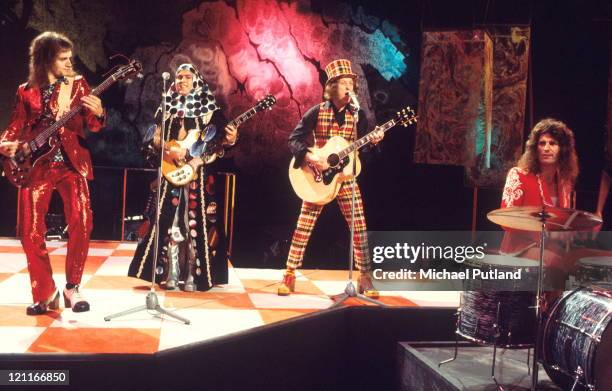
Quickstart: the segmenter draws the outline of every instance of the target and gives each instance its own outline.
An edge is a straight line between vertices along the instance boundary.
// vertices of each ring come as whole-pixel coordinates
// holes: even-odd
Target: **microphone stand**
[[[387,307],[387,305],[379,301],[364,295],[358,292],[353,283],[354,248],[355,218],[356,186],[356,176],[357,148],[354,148],[352,160],[351,201],[351,217],[350,232],[348,281],[343,293],[331,296],[336,302],[329,307],[331,309],[339,307],[341,305],[350,298],[357,298],[383,307]],[[359,119],[359,105],[355,96],[347,93],[354,108],[355,125],[353,131],[353,142],[357,142],[357,126]]]
[[[146,297],[146,304],[104,317],[105,322],[115,318],[142,311],[156,311],[157,314],[166,315],[189,325],[191,321],[163,308],[160,304],[155,289],[155,274],[159,251],[159,224],[161,209],[161,201],[162,173],[161,169],[162,165],[166,132],[165,126],[166,116],[166,82],[169,76],[165,71],[162,76],[163,80],[162,103],[162,110],[160,132],[160,163],[157,170],[157,182],[158,184],[156,192],[157,197],[156,210],[156,221],[153,227],[154,231],[154,250],[151,267],[151,283],[150,290]]]

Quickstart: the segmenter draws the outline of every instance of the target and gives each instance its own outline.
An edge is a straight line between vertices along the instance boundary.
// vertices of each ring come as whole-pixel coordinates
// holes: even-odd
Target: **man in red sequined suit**
[[[16,101],[9,124],[0,138],[0,153],[11,158],[19,148],[27,152],[27,145],[22,141],[30,139],[35,131],[31,125],[41,118],[57,119],[76,105],[83,105],[83,109],[59,131],[60,148],[42,159],[32,170],[29,182],[19,190],[20,203],[21,241],[26,254],[34,303],[27,308],[27,315],[37,315],[59,307],[59,292],[54,283],[48,251],[45,244],[46,225],[45,218],[53,192],[57,189],[63,201],[69,236],[66,260],[66,286],[63,292],[65,305],[76,312],[89,311],[89,304],[78,291],[88,251],[90,234],[92,229],[92,214],[87,180],[93,179],[92,165],[89,152],[85,145],[85,128],[98,132],[103,126],[104,112],[100,99],[90,94],[91,89],[83,77],[74,74],[72,66],[72,42],[63,35],[53,32],[44,32],[34,39],[30,47],[30,73],[28,82],[19,86],[16,96]]]

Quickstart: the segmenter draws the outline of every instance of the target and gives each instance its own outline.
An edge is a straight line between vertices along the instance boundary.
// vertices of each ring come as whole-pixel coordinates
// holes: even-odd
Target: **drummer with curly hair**
[[[526,147],[516,166],[508,171],[501,204],[502,208],[528,206],[570,208],[574,206],[573,194],[575,182],[579,172],[578,160],[576,155],[574,135],[571,129],[564,123],[555,119],[547,118],[538,122],[532,130],[526,143]],[[547,275],[554,287],[562,288],[567,274],[573,270],[573,263],[564,260],[566,241],[570,239],[570,233],[549,233],[549,238],[546,242],[544,261],[547,268]],[[540,255],[539,233],[506,229],[500,249],[503,254],[538,260]]]

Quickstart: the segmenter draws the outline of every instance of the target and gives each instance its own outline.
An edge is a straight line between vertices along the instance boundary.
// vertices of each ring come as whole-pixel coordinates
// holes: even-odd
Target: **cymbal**
[[[602,219],[594,214],[584,211],[579,210],[554,207],[545,207],[544,212],[546,227],[546,231],[583,231],[590,230],[602,223]],[[526,206],[522,207],[512,207],[493,210],[487,214],[487,218],[491,221],[504,227],[527,231],[541,231],[542,213],[544,209],[540,206]]]

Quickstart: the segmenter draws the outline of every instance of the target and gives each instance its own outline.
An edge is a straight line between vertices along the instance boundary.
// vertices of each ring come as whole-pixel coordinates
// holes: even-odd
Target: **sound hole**
[[[330,167],[334,167],[338,165],[340,162],[339,156],[336,154],[330,154],[327,159],[327,161]]]

